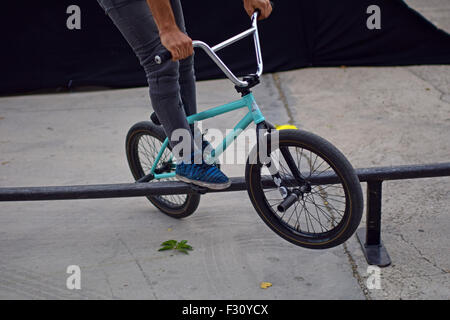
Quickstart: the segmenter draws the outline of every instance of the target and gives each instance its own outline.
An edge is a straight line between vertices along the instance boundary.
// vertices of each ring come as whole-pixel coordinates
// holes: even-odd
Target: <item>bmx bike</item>
[[[360,223],[363,207],[362,191],[359,180],[351,164],[339,150],[326,140],[312,133],[296,129],[278,130],[266,120],[250,89],[259,83],[263,68],[257,21],[259,12],[255,12],[251,19],[251,28],[215,46],[211,47],[201,41],[193,41],[194,48],[202,48],[233,83],[237,92],[241,95],[241,99],[186,117],[189,124],[211,118],[243,108],[248,108],[248,112],[218,146],[211,151],[210,158],[215,159],[253,122],[256,126],[257,137],[261,137],[260,132],[265,132],[266,140],[265,149],[260,144],[260,138],[247,158],[245,177],[248,195],[254,208],[263,220],[273,231],[286,240],[298,246],[314,249],[325,249],[341,244],[351,237]],[[126,152],[129,166],[136,181],[140,183],[150,183],[163,180],[175,180],[176,160],[172,154],[168,138],[154,113],[150,120],[137,123],[129,130],[126,140]],[[253,36],[256,51],[257,71],[240,79],[236,77],[217,55],[217,51],[249,35]],[[148,200],[162,212],[174,218],[183,218],[193,214],[199,204],[201,192],[189,194],[148,196]],[[166,51],[154,57],[155,63],[164,63],[171,58],[170,53]],[[267,162],[261,161],[258,154],[265,150]]]

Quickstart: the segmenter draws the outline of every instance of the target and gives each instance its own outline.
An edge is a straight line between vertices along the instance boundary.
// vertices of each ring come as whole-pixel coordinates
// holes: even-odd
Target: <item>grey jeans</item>
[[[145,0],[97,0],[103,9],[123,35],[135,53],[145,71],[149,87],[150,96],[153,107],[163,127],[166,134],[170,139],[174,130],[183,128],[192,133],[193,127],[188,125],[186,116],[196,113],[196,98],[195,77],[193,65],[193,56],[180,61],[169,61],[159,65],[152,61],[155,55],[165,50],[161,43],[158,29],[148,5]],[[171,4],[178,27],[186,33],[183,14],[180,0],[171,0]],[[170,141],[171,145],[175,146],[179,141]]]

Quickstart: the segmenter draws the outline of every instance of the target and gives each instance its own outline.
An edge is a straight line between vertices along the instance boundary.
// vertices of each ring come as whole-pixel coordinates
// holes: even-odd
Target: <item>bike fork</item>
[[[277,187],[281,195],[285,200],[282,204],[283,210],[286,210],[296,202],[291,199],[298,199],[297,188],[291,191],[282,179],[278,171],[273,163],[269,163],[268,168],[271,175],[273,181]],[[280,147],[280,151],[288,166],[295,180],[295,184],[298,186],[299,190],[305,190],[305,186],[307,186],[307,182],[301,177],[301,174],[292,156],[287,147]],[[267,157],[271,157],[270,156],[269,146],[271,148],[272,144],[271,141],[268,141],[261,140],[260,133],[265,132],[269,133],[273,130],[276,130],[274,126],[266,121],[257,124],[257,157],[260,153],[260,144],[262,141],[266,144]],[[267,138],[270,139],[271,135],[267,135]],[[297,197],[290,196],[294,193]]]

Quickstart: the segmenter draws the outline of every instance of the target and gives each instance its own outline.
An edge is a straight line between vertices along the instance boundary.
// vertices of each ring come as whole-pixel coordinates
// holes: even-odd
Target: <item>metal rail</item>
[[[0,202],[21,201],[37,201],[60,200],[137,197],[155,195],[165,195],[239,191],[246,190],[245,177],[233,177],[231,186],[225,190],[212,190],[194,187],[185,183],[176,181],[164,182],[87,185],[64,186],[28,187],[8,187],[0,188]],[[367,168],[355,170],[361,182],[367,182],[366,221],[366,228],[362,228],[357,231],[357,236],[369,264],[376,265],[383,267],[390,265],[391,260],[381,240],[382,181],[438,177],[450,176],[450,162],[433,164]],[[311,177],[310,181],[314,184],[330,184],[338,182],[338,177],[333,174]],[[271,188],[275,187],[271,177],[265,177],[262,182],[264,188]]]
[[[244,177],[236,177],[231,178],[232,184],[227,190],[212,190],[200,188],[194,188],[186,183],[175,181],[143,183],[104,184],[92,185],[56,186],[34,187],[6,187],[0,188],[0,202],[9,201],[36,201],[59,200],[88,199],[113,198],[139,197],[153,195],[164,195],[183,194],[238,191],[246,190],[246,185]],[[357,169],[356,172],[361,182],[379,182],[389,180],[395,180],[450,176],[450,162],[437,164],[370,168]],[[327,175],[322,175],[319,177],[312,177],[310,181],[314,184],[329,184],[338,182],[337,176],[333,174]],[[275,187],[271,178],[267,176],[263,181],[263,186],[266,188]]]
[[[366,217],[366,227],[358,229],[356,234],[367,261],[370,265],[377,265],[380,267],[385,267],[391,265],[391,260],[387,251],[381,239],[381,224],[382,202],[382,181],[424,178],[450,176],[450,162],[433,164],[373,168],[356,170],[361,182],[367,182]]]

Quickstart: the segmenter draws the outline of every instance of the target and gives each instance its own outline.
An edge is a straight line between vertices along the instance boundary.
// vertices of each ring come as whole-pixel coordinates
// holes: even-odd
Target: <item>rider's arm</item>
[[[149,6],[158,28],[162,45],[168,49],[171,52],[173,60],[178,60],[186,58],[193,54],[192,40],[184,33],[180,30],[176,23],[171,5],[169,0],[146,0]]]
[[[243,0],[244,4],[244,7],[246,11],[249,16],[252,16],[256,9],[259,9],[261,13],[260,14],[259,19],[264,19],[268,17],[271,13],[272,9],[272,7],[269,0]]]

